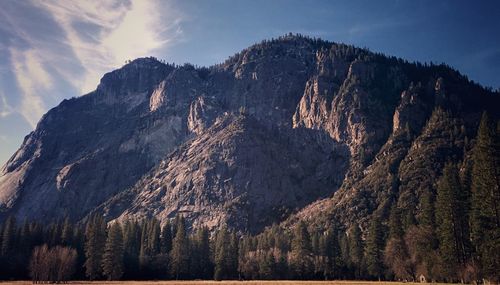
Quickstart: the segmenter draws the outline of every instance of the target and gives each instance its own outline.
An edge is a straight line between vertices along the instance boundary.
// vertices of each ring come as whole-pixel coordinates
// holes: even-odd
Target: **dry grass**
[[[285,285],[325,285],[329,284],[336,285],[401,285],[414,285],[418,284],[420,285],[423,283],[413,283],[391,282],[381,282],[359,281],[281,281],[111,281],[113,282],[99,281],[92,282],[86,281],[73,281],[68,284],[88,284],[97,285],[101,284],[106,285],[120,284],[135,285],[208,285],[268,285],[274,284]],[[6,284],[25,285],[32,284],[31,281],[14,281],[12,282],[0,282],[1,285]],[[432,284],[436,285],[437,283]]]

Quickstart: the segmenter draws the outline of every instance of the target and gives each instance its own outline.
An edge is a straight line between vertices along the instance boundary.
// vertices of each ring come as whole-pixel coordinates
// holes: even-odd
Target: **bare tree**
[[[56,271],[57,273],[56,278],[58,282],[67,282],[75,272],[75,268],[77,256],[76,250],[69,247],[62,247],[58,246],[53,249],[54,255],[53,259],[57,261],[55,265],[57,270]]]
[[[45,243],[44,245],[40,246],[34,248],[30,264],[30,273],[33,283],[43,283],[47,282],[56,283],[66,283],[71,277],[74,274],[77,256],[76,250],[69,247],[64,247],[58,246],[49,249]]]
[[[46,264],[47,260],[47,256],[49,255],[49,250],[46,244],[34,248],[32,256],[30,262],[30,274],[32,278],[32,282],[35,284],[43,280],[48,280],[49,276],[48,275],[48,265]]]

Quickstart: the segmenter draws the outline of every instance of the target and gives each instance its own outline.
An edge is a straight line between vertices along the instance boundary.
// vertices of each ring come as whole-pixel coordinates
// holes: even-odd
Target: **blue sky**
[[[104,73],[120,67],[126,60],[149,55],[180,64],[185,62],[208,66],[222,61],[239,50],[262,40],[292,32],[355,45],[411,60],[445,62],[483,85],[500,88],[500,2],[496,0],[471,1],[459,0],[379,0],[324,1],[268,0],[245,1],[223,0],[202,1],[194,0],[171,1],[161,0],[105,0],[83,1],[29,0],[1,0],[0,13],[0,164],[4,163],[20,145],[24,136],[33,130],[42,115],[65,98],[79,96],[93,90]]]

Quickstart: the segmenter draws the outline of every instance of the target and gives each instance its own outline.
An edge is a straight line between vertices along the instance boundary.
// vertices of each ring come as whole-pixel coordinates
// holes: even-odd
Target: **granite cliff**
[[[423,65],[349,46],[300,36],[289,35],[251,46],[220,64],[207,68],[196,68],[191,65],[175,66],[150,58],[137,59],[104,76],[96,90],[83,96],[66,100],[43,116],[34,131],[27,136],[19,149],[0,170],[0,220],[11,214],[20,219],[49,221],[66,217],[78,222],[93,213],[100,213],[110,220],[149,217],[157,217],[163,222],[181,212],[193,227],[204,225],[214,229],[226,224],[238,230],[256,232],[273,223],[290,223],[302,218],[322,225],[333,218],[346,225],[365,221],[375,213],[386,213],[393,200],[407,211],[406,217],[418,217],[422,197],[433,188],[443,166],[448,160],[458,162],[468,155],[482,112],[487,111],[498,121],[499,95],[476,84],[446,65]]]

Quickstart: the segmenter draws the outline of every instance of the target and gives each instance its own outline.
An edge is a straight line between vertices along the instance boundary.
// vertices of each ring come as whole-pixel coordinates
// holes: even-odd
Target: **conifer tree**
[[[460,193],[462,192],[458,170],[455,165],[449,163],[445,165],[442,177],[439,180],[437,185],[436,210],[436,221],[437,227],[436,231],[439,243],[439,252],[441,257],[444,276],[450,281],[454,280],[460,264],[465,262],[464,257],[461,257],[462,249],[466,235],[462,235],[461,225],[463,225],[464,214],[460,197]]]
[[[204,227],[197,230],[193,240],[193,244],[191,253],[193,266],[192,270],[196,275],[197,278],[206,279],[211,278],[212,267],[210,259],[210,245],[208,229]]]
[[[148,235],[149,236],[148,241],[149,254],[152,256],[156,256],[160,253],[161,243],[161,231],[160,222],[155,218],[153,218],[150,222],[149,224]]]
[[[102,271],[102,258],[106,241],[107,231],[106,223],[102,217],[95,215],[90,220],[87,224],[85,235],[85,252],[86,260],[84,264],[85,268],[85,273],[87,277],[91,280],[95,280],[101,277]]]
[[[238,276],[238,262],[239,258],[238,254],[239,246],[239,241],[237,236],[235,232],[231,232],[230,235],[230,241],[228,251],[227,265],[228,271],[229,272],[228,277],[232,279],[236,279]]]
[[[167,221],[167,222],[163,227],[161,233],[161,239],[160,243],[161,249],[161,253],[165,254],[169,254],[172,248],[172,227],[169,221]]]
[[[107,278],[109,280],[118,280],[122,277],[124,270],[124,255],[123,234],[121,225],[116,221],[110,228],[108,234],[105,246],[103,258],[102,263],[103,273]]]
[[[3,236],[3,232],[4,224],[2,223],[0,223],[0,257],[1,255],[1,251]]]
[[[140,244],[139,255],[139,267],[141,272],[146,272],[149,268],[150,259],[149,248],[149,240],[148,242],[149,236],[148,230],[149,226],[149,222],[147,221],[142,221],[141,224],[140,228],[141,232]]]
[[[259,275],[260,279],[269,280],[269,279],[273,279],[275,271],[276,265],[276,263],[273,255],[271,251],[266,251],[266,252],[260,255],[259,262]]]
[[[73,234],[74,236],[73,229],[73,225],[70,223],[69,218],[65,218],[62,229],[61,235],[61,239],[62,245],[67,246],[71,245],[73,240]]]
[[[499,152],[499,134],[491,130],[487,113],[483,113],[473,151],[473,162],[471,182],[471,202],[470,225],[471,236],[476,256],[476,261],[482,270],[483,276],[494,280],[499,279],[498,270],[500,267],[500,203]]]
[[[181,217],[177,220],[175,239],[174,237],[172,248],[170,255],[170,268],[171,274],[176,280],[183,279],[188,277],[189,267],[189,244],[188,238],[185,227],[185,222],[183,217]]]
[[[363,264],[364,262],[363,257],[364,247],[359,226],[355,225],[350,228],[348,243],[349,247],[350,264],[354,272],[355,278],[361,278],[363,271]]]
[[[123,227],[124,237],[124,278],[138,278],[139,261],[140,241],[141,236],[141,232],[138,223],[134,221],[127,221]]]
[[[17,254],[21,257],[18,261],[17,267],[21,268],[20,273],[22,275],[27,273],[25,269],[27,269],[22,265],[28,264],[31,255],[31,251],[33,246],[33,241],[30,227],[29,223],[25,220],[22,225],[19,232],[18,239],[18,243]]]
[[[2,241],[1,247],[0,250],[0,255],[5,256],[7,256],[14,248],[14,244],[16,237],[15,238],[16,228],[16,221],[14,217],[10,216],[6,221],[3,228]]]
[[[313,259],[311,239],[307,227],[302,220],[296,227],[294,233],[291,246],[291,253],[292,257],[291,262],[291,266],[296,278],[303,279],[307,279],[312,275],[313,267]]]
[[[410,263],[410,257],[404,239],[404,232],[402,228],[401,217],[400,211],[396,205],[393,205],[390,213],[389,222],[389,238],[384,251],[384,262],[388,269],[389,273],[394,275],[398,279],[403,280],[413,278]]]
[[[366,243],[365,254],[368,273],[373,277],[380,279],[382,277],[384,268],[383,267],[383,254],[384,242],[382,224],[381,226],[380,218],[376,216],[373,216],[371,222],[368,234],[366,239]]]
[[[215,242],[214,259],[214,279],[217,280],[229,279],[230,273],[228,267],[228,262],[229,256],[228,247],[230,243],[230,239],[229,232],[225,226],[219,230],[217,234]]]

